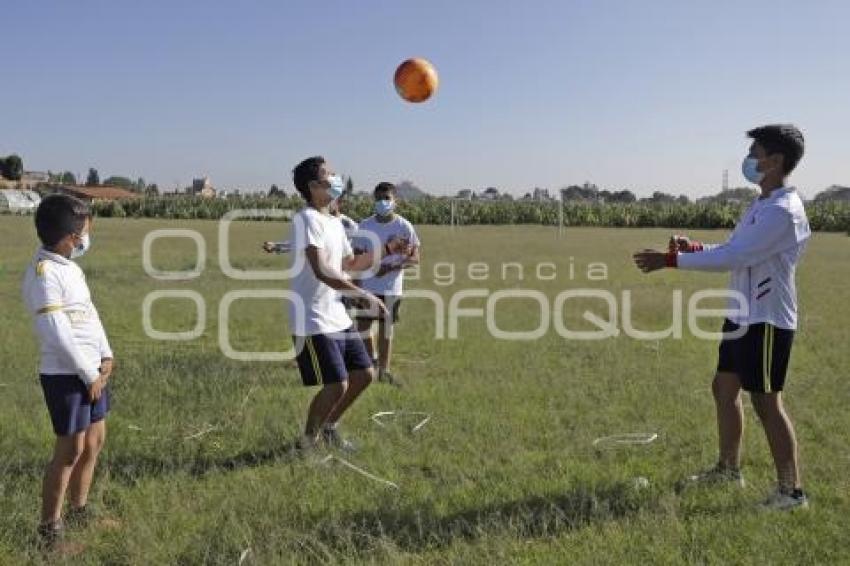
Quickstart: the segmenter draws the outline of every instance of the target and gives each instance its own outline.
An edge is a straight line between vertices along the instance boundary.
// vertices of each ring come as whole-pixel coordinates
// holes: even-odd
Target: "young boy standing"
[[[373,310],[362,310],[356,315],[359,331],[367,334],[366,345],[373,362],[377,362],[379,380],[395,385],[401,384],[390,372],[392,349],[393,327],[398,320],[403,289],[403,270],[420,262],[420,241],[411,222],[395,213],[396,199],[396,188],[392,183],[382,182],[374,188],[374,215],[362,221],[360,225],[360,233],[367,232],[374,234],[383,246],[392,245],[401,247],[401,253],[394,253],[384,258],[379,269],[374,276],[360,281],[361,287],[377,296],[385,305],[389,312],[389,316],[380,316]],[[374,342],[371,332],[373,324],[378,319],[378,353],[376,357]]]
[[[23,284],[24,300],[34,318],[34,327],[40,342],[40,380],[56,439],[52,458],[46,468],[43,482],[41,522],[38,531],[43,542],[50,546],[55,545],[63,536],[62,506],[67,492],[70,508],[65,520],[72,525],[85,523],[93,514],[87,500],[98,456],[104,443],[106,431],[105,419],[110,407],[109,383],[113,365],[113,356],[98,313],[93,304],[83,271],[72,260],[83,255],[90,247],[91,213],[87,204],[67,195],[51,195],[42,200],[35,215],[36,230],[42,244],[26,271]]]
[[[802,201],[795,189],[787,185],[787,179],[804,154],[804,137],[796,127],[782,124],[760,127],[747,132],[753,142],[741,168],[747,180],[760,186],[761,194],[746,211],[725,244],[710,246],[681,237],[671,242],[672,249],[666,253],[651,250],[635,253],[635,262],[645,273],[666,267],[708,271],[731,271],[730,288],[746,298],[746,309],[741,309],[736,299],[730,299],[730,310],[738,312],[724,322],[717,369],[712,388],[716,406],[719,437],[719,461],[713,468],[687,478],[694,483],[713,483],[730,482],[743,487],[744,480],[740,470],[740,453],[743,428],[743,414],[740,396],[741,389],[747,391],[765,431],[776,469],[778,486],[764,504],[770,509],[794,509],[809,505],[799,475],[797,444],[793,425],[782,403],[782,393],[798,318],[795,279],[796,268],[811,233]]]
[[[363,300],[382,311],[384,306],[374,295],[355,286],[345,271],[357,272],[368,269],[372,263],[372,254],[354,255],[341,221],[330,214],[329,207],[342,193],[342,180],[335,175],[322,157],[311,157],[298,164],[293,173],[295,186],[308,205],[293,217],[293,248],[296,271],[291,287],[297,299],[290,305],[290,323],[297,352],[297,362],[304,386],[322,386],[309,406],[304,434],[297,446],[305,450],[314,447],[320,436],[330,445],[345,450],[352,450],[354,446],[340,435],[337,426],[341,417],[373,379],[372,363],[342,301],[341,293]]]

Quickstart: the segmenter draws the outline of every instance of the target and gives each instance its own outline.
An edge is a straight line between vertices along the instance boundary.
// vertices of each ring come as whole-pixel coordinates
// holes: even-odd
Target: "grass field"
[[[344,426],[363,448],[349,460],[401,486],[395,491],[343,468],[294,458],[285,450],[300,429],[309,395],[291,364],[229,360],[218,349],[218,313],[221,297],[237,289],[286,289],[284,281],[243,281],[226,278],[218,267],[218,223],[104,219],[96,221],[91,254],[80,260],[115,351],[114,406],[92,497],[122,522],[120,530],[72,533],[88,550],[74,564],[236,564],[244,553],[243,564],[382,563],[771,564],[850,563],[846,521],[850,513],[850,391],[848,387],[850,246],[846,234],[815,234],[798,274],[802,321],[794,349],[786,400],[800,439],[804,479],[813,502],[810,511],[768,515],[754,508],[772,486],[773,469],[764,437],[749,407],[744,460],[748,489],[674,492],[676,479],[715,460],[715,426],[709,385],[716,359],[716,343],[691,336],[648,342],[621,336],[598,341],[564,340],[552,327],[536,341],[493,340],[481,318],[460,319],[457,339],[436,340],[433,308],[423,299],[405,303],[397,336],[395,370],[409,385],[400,391],[377,383],[350,412]],[[568,229],[560,240],[555,229],[532,226],[424,228],[420,230],[425,252],[420,278],[406,287],[433,290],[445,297],[467,288],[539,290],[551,300],[562,290],[589,287],[633,294],[635,326],[660,329],[670,324],[673,289],[681,289],[686,299],[701,287],[724,288],[726,276],[671,272],[643,275],[631,264],[631,251],[646,246],[665,246],[668,230]],[[0,360],[0,564],[40,563],[33,543],[42,470],[53,436],[36,379],[36,344],[20,296],[20,279],[37,242],[29,219],[0,216]],[[144,235],[156,228],[196,229],[207,241],[207,265],[200,277],[189,281],[156,282],[143,271],[141,253]],[[205,297],[207,317],[203,335],[192,342],[160,342],[145,337],[141,313],[145,294],[160,289],[193,290]],[[281,301],[243,299],[232,305],[229,332],[234,349],[250,351],[284,350],[290,345]],[[260,241],[280,238],[289,226],[246,221],[232,225],[230,261],[237,268],[274,269],[284,260],[259,252]],[[191,330],[195,323],[194,304],[184,299],[158,301],[151,310],[155,328],[165,331]],[[533,330],[541,317],[532,301],[499,301],[494,319],[502,330]],[[153,245],[155,264],[159,269],[190,269],[196,262],[193,242],[173,238]],[[430,412],[433,420],[413,435],[400,425],[382,429],[369,421],[373,412],[393,409]],[[597,451],[592,440],[616,432],[658,432],[658,440],[647,446]],[[593,328],[581,319],[579,304],[601,313],[599,301],[571,301],[563,314],[569,328]],[[554,262],[558,277],[549,281],[534,274],[537,262]],[[485,280],[472,280],[467,268],[472,261],[490,266]],[[588,280],[589,262],[606,263],[606,280]],[[500,273],[506,261],[525,265],[524,279]],[[455,263],[455,281],[443,286],[448,272],[439,262]],[[724,238],[720,231],[695,234],[708,242]],[[487,300],[471,298],[460,306],[482,308]],[[634,486],[638,475],[650,479],[648,489]]]

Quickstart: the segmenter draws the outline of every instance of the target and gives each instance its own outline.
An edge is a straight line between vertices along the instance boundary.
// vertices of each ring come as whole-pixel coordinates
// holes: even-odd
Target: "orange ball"
[[[397,69],[394,76],[394,85],[399,95],[408,102],[418,103],[423,102],[432,96],[438,87],[438,77],[435,67],[428,61],[421,58],[414,58],[404,61]]]

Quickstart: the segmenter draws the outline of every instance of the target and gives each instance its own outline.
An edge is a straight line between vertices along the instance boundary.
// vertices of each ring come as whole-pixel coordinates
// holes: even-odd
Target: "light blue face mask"
[[[375,212],[379,216],[387,216],[392,213],[395,207],[395,202],[392,200],[383,199],[375,202],[374,207]]]
[[[341,197],[344,191],[344,184],[341,177],[337,175],[330,175],[327,179],[330,184],[328,191],[332,199],[335,200]]]
[[[74,247],[71,252],[70,258],[73,259],[78,258],[82,256],[90,249],[91,245],[91,240],[88,232],[80,237],[81,239],[80,244]]]
[[[753,157],[746,157],[742,164],[742,172],[745,178],[750,182],[756,184],[760,184],[764,178],[765,174],[758,171],[758,159]]]

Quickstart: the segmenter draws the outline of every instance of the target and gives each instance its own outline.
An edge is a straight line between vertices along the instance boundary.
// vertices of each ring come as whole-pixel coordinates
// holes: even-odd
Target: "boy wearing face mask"
[[[396,199],[396,188],[392,183],[382,182],[374,188],[374,215],[361,222],[359,231],[373,233],[383,246],[401,246],[401,252],[388,255],[382,262],[380,267],[373,277],[365,279],[360,282],[361,287],[375,294],[386,306],[390,316],[383,317],[372,311],[362,309],[357,313],[358,331],[367,334],[366,346],[373,360],[378,366],[378,377],[380,381],[395,385],[401,384],[390,372],[390,366],[392,350],[393,324],[399,321],[399,312],[403,289],[403,270],[420,262],[420,242],[411,222],[395,213]],[[374,320],[378,320],[378,351],[376,356],[374,341],[371,333]],[[368,248],[373,245],[371,241],[364,238],[364,245]]]
[[[295,167],[293,174],[295,186],[308,205],[294,216],[292,248],[296,270],[290,286],[295,297],[290,302],[290,324],[297,353],[296,359],[304,386],[321,386],[309,405],[304,433],[297,443],[298,448],[306,452],[313,448],[320,438],[333,447],[348,451],[354,450],[354,445],[339,433],[338,424],[342,416],[372,381],[374,372],[370,358],[341,299],[342,294],[362,300],[380,312],[384,311],[383,304],[372,294],[357,287],[345,272],[357,273],[370,268],[373,262],[373,254],[355,255],[339,219],[330,214],[330,206],[342,193],[342,180],[335,174],[321,156],[305,159]]]
[[[89,206],[72,196],[52,195],[42,199],[35,215],[36,230],[42,244],[26,271],[23,283],[24,300],[34,319],[34,327],[40,343],[40,381],[56,438],[52,458],[46,468],[43,480],[41,521],[38,530],[42,543],[53,548],[62,540],[64,529],[61,510],[67,492],[70,508],[65,518],[69,526],[82,526],[92,518],[92,510],[87,500],[97,460],[105,439],[105,420],[110,408],[110,392],[108,386],[113,366],[113,355],[98,313],[92,302],[84,274],[74,261],[90,248],[91,214]]]
[[[705,245],[682,236],[673,236],[667,253],[651,250],[635,253],[635,261],[641,270],[649,272],[666,267],[707,271],[731,271],[730,289],[742,295],[746,303],[742,308],[737,299],[730,298],[729,308],[734,314],[724,322],[717,369],[712,386],[716,406],[719,437],[719,460],[713,468],[689,477],[688,483],[718,484],[727,482],[743,486],[744,480],[740,470],[740,451],[743,429],[743,414],[740,395],[741,389],[747,391],[765,431],[777,472],[777,488],[763,505],[771,509],[789,509],[806,507],[808,502],[800,480],[797,446],[793,425],[784,408],[781,397],[797,322],[795,271],[811,233],[801,197],[785,182],[804,154],[803,134],[793,125],[779,124],[760,127],[747,132],[753,141],[742,167],[744,178],[761,187],[761,194],[749,207],[726,242],[719,245]]]

